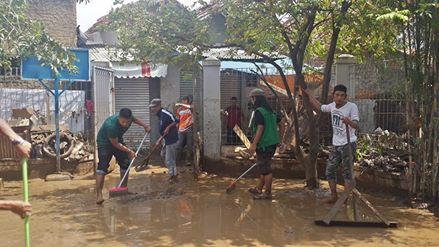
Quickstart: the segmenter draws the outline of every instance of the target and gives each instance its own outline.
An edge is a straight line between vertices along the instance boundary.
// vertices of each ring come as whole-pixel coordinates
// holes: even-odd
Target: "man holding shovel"
[[[134,117],[131,110],[127,108],[122,108],[119,113],[106,119],[99,131],[97,137],[98,155],[99,161],[96,173],[96,191],[97,195],[96,204],[102,204],[104,200],[102,193],[105,175],[109,173],[108,169],[112,157],[114,156],[120,168],[120,175],[122,179],[127,169],[131,159],[136,158],[136,153],[124,145],[123,140],[123,135],[130,127],[133,122],[138,125],[143,127],[146,132],[150,132],[150,126],[144,123],[140,120]],[[128,182],[128,175],[123,182],[121,187],[126,187]]]
[[[179,121],[172,113],[167,110],[162,108],[161,103],[161,99],[156,98],[152,100],[149,106],[152,114],[156,114],[159,119],[159,131],[161,135],[165,141],[165,145],[162,150],[162,154],[165,158],[165,163],[168,169],[169,177],[169,182],[175,182],[177,177],[176,156],[176,152],[178,144],[178,134],[177,125]],[[156,144],[156,146],[160,144],[161,139],[159,139]]]
[[[353,184],[353,175],[350,166],[350,158],[349,149],[352,153],[352,157],[355,157],[356,143],[357,138],[355,134],[355,130],[358,129],[359,113],[356,104],[347,101],[346,86],[340,84],[334,87],[333,96],[333,102],[324,106],[308,92],[310,91],[302,89],[302,93],[308,96],[313,107],[317,110],[331,113],[331,117],[333,132],[333,149],[327,162],[326,171],[326,175],[329,185],[331,193],[331,196],[324,201],[327,203],[335,203],[338,198],[336,187],[336,178],[337,168],[342,162],[343,168],[343,176],[345,183],[345,191],[355,184]],[[349,125],[350,141],[349,145],[347,142],[346,125]],[[350,149],[348,145],[352,147]]]

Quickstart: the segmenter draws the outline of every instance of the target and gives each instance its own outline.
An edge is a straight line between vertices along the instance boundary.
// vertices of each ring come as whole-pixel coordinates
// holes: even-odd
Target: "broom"
[[[128,193],[128,187],[121,187],[124,180],[129,172],[130,169],[135,159],[135,156],[131,161],[124,175],[120,181],[117,187],[111,188],[109,191],[109,197],[112,197],[124,195]],[[137,149],[136,153],[136,157],[145,140],[148,135],[148,133],[146,133],[143,138],[140,144]]]
[[[154,152],[157,148],[159,145],[160,147],[161,142],[164,137],[165,136],[161,136],[153,147],[148,155],[141,164],[135,167],[135,171],[138,172],[145,170],[147,168],[149,161],[150,158]]]
[[[239,180],[255,167],[258,164],[256,163],[254,164],[242,174],[229,185],[226,190],[226,194],[227,192],[228,194],[232,192],[236,187],[236,182]]]

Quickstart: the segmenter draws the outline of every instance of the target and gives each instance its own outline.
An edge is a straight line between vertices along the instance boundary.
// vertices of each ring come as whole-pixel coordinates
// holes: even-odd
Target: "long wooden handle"
[[[348,124],[345,124],[346,128],[347,142],[348,151],[349,155],[349,162],[351,174],[351,180],[352,186],[356,187],[355,186],[355,182],[354,167],[354,158],[352,153],[353,153],[352,147],[350,143],[350,132],[349,128],[350,128]]]
[[[237,125],[235,125],[233,129],[234,131],[238,136],[244,144],[248,150],[249,147],[250,149],[251,143],[240,127]]]
[[[25,203],[28,203],[29,201],[28,179],[28,170],[27,159],[23,159],[22,162],[22,167],[23,187],[23,199]],[[30,229],[29,216],[25,216],[24,220],[25,232],[25,245],[26,247],[30,247]]]

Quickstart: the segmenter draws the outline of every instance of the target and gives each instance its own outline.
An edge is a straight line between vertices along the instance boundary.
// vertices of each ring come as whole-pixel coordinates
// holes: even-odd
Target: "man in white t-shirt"
[[[335,203],[338,199],[336,187],[336,176],[337,168],[342,162],[343,168],[343,176],[345,183],[345,189],[353,185],[350,163],[349,148],[348,149],[346,126],[349,125],[350,142],[352,153],[352,157],[355,158],[357,137],[354,130],[358,129],[359,113],[356,104],[347,101],[346,87],[340,84],[334,87],[333,96],[333,102],[324,106],[317,100],[306,90],[302,90],[303,93],[309,96],[310,101],[314,108],[323,112],[327,112],[331,113],[331,117],[333,133],[333,137],[332,141],[334,148],[330,155],[329,159],[327,160],[326,175],[331,191],[331,196],[324,202],[331,203]]]

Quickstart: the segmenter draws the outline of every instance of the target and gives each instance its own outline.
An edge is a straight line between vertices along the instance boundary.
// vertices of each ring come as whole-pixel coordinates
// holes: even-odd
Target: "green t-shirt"
[[[110,139],[118,138],[119,142],[122,143],[123,141],[123,134],[128,130],[130,126],[126,127],[128,128],[123,128],[120,124],[118,120],[118,115],[113,115],[105,120],[98,133],[97,138],[97,143],[98,147],[108,147],[112,146]],[[134,121],[134,116],[133,119]]]

